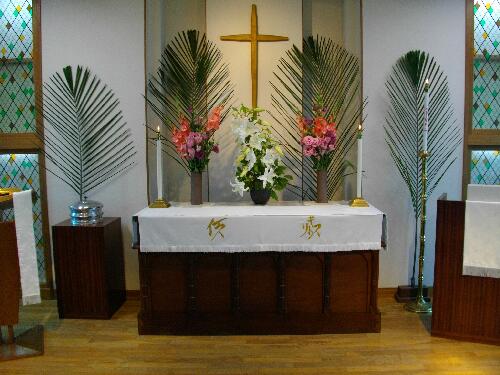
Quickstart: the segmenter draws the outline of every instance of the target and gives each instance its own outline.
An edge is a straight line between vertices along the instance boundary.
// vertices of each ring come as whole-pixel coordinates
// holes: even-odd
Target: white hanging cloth
[[[13,194],[13,200],[15,223],[18,251],[23,305],[36,304],[41,302],[39,279],[36,255],[36,251],[33,221],[32,192],[31,189],[26,191],[18,192]]]
[[[500,278],[500,186],[488,185],[469,185],[466,204],[464,242],[463,265],[463,275],[490,277]]]

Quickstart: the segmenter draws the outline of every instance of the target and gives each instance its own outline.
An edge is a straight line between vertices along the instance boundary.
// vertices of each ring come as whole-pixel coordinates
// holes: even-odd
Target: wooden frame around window
[[[43,228],[45,266],[46,282],[41,285],[42,298],[54,298],[51,248],[48,215],[48,208],[46,186],[45,158],[42,152],[43,145],[34,133],[2,133],[0,136],[0,152],[5,153],[38,153],[40,184]],[[42,98],[42,75],[41,32],[41,0],[33,0],[32,4],[33,12],[32,20],[33,42],[33,74],[35,98]],[[36,128],[43,133],[43,119],[38,110],[35,114]]]
[[[474,81],[473,70],[474,48],[474,0],[465,0],[466,6],[466,23],[465,44],[466,48],[465,55],[465,79],[464,122],[464,136],[463,159],[463,175],[462,198],[466,199],[467,186],[470,181],[470,173],[471,151],[476,150],[496,148],[500,148],[500,129],[496,130],[490,129],[473,129],[472,125],[473,117],[472,111],[473,99],[473,87]]]

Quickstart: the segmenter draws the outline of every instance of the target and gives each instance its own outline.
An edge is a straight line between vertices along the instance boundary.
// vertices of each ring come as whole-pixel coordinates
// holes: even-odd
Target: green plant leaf
[[[77,65],[76,73],[70,65],[63,68],[63,74],[55,73],[43,85],[43,100],[38,100],[36,104],[37,109],[42,115],[45,121],[44,132],[37,130],[37,135],[44,144],[44,156],[56,166],[47,170],[65,183],[78,195],[81,200],[93,190],[129,168],[134,164],[135,151],[130,130],[126,128],[122,113],[119,107],[119,101],[111,90],[86,68]]]
[[[429,123],[428,146],[429,156],[427,160],[427,194],[429,198],[456,159],[452,157],[460,142],[460,134],[455,124],[448,86],[447,78],[441,68],[429,54],[415,49],[403,55],[395,64],[386,83],[390,106],[387,114],[384,128],[386,144],[397,169],[408,189],[415,217],[415,229],[412,284],[414,284],[416,258],[418,243],[418,219],[421,214],[421,197],[422,193],[421,170],[422,166],[419,153],[422,149],[424,120],[424,86],[426,78],[430,80],[429,99]]]
[[[273,111],[271,115],[276,123],[273,127],[274,132],[286,151],[285,163],[296,180],[300,182],[300,190],[297,185],[289,184],[288,190],[301,198],[314,200],[316,196],[316,173],[310,160],[302,155],[301,139],[296,120],[299,112],[308,117],[313,117],[312,108],[315,98],[321,97],[327,110],[326,117],[332,115],[337,125],[337,144],[328,167],[328,195],[331,199],[340,187],[344,176],[344,162],[356,139],[357,127],[362,121],[362,110],[366,102],[359,103],[360,93],[360,70],[358,58],[328,38],[317,36],[316,38],[310,37],[304,40],[302,50],[295,46],[287,52],[285,57],[281,58],[275,75],[275,82],[270,83],[274,91],[272,98]]]
[[[403,180],[408,188],[414,212],[416,218],[420,217],[422,188],[421,181],[421,161],[419,157],[419,152],[422,148],[424,119],[424,84],[426,79],[430,80],[429,98],[430,96],[428,150],[430,155],[427,162],[427,175],[428,195],[432,194],[437,185],[454,161],[452,157],[460,141],[460,135],[454,120],[447,79],[441,68],[429,54],[422,51],[414,50],[405,54],[396,62],[386,83],[386,87],[390,103],[390,107],[386,117],[385,137],[389,152]]]
[[[233,95],[233,87],[229,79],[229,68],[222,60],[222,54],[215,44],[207,40],[206,36],[195,30],[181,31],[167,45],[162,54],[159,67],[156,75],[151,75],[148,80],[148,92],[146,98],[146,102],[161,121],[170,136],[181,115],[193,122],[199,118],[206,118],[210,110],[217,106],[225,106],[221,116],[221,121],[223,121],[231,109],[231,102]],[[177,162],[185,166],[187,171],[188,165],[187,161],[174,152]]]

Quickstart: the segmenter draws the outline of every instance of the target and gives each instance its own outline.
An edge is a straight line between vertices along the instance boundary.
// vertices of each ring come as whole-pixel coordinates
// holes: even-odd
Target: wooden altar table
[[[134,217],[134,245],[139,251],[141,309],[138,318],[139,334],[295,334],[380,332],[380,314],[377,304],[379,255],[384,217],[382,212],[374,208],[352,208],[344,204],[298,204],[258,206],[229,205],[175,206],[168,209],[144,209]]]

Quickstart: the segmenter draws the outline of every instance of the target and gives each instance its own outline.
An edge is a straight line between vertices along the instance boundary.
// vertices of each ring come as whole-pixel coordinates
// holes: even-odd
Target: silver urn
[[[84,197],[83,201],[78,201],[69,206],[71,223],[74,225],[85,225],[98,224],[102,222],[103,214],[103,204],[99,202],[88,200],[87,201]]]

